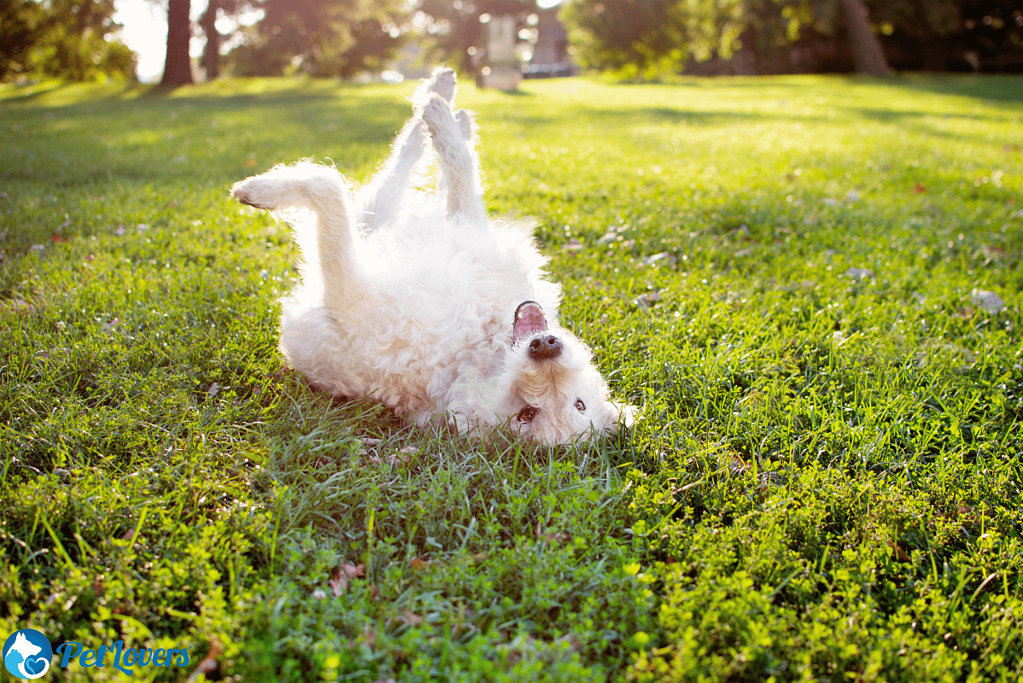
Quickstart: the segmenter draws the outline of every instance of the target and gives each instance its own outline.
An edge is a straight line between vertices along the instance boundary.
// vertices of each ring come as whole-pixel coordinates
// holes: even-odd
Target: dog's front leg
[[[425,125],[422,118],[422,110],[431,97],[436,95],[448,102],[453,102],[456,90],[456,76],[453,70],[446,68],[439,68],[418,87],[412,99],[414,106],[414,115],[404,126],[397,136],[390,156],[383,167],[359,193],[357,199],[356,222],[362,232],[368,234],[392,222],[397,216],[401,208],[403,195],[408,187],[417,164],[422,156],[425,146]],[[466,140],[470,140],[474,132],[473,122],[467,112],[460,111],[458,123]]]
[[[450,218],[464,220],[474,225],[483,225],[486,221],[486,213],[482,198],[477,159],[474,151],[463,136],[463,127],[472,136],[472,121],[466,114],[461,126],[448,102],[438,95],[433,95],[423,108],[423,118],[429,131],[439,159],[442,184],[447,193],[447,213]]]
[[[409,184],[412,175],[425,147],[425,125],[420,117],[416,117],[408,121],[395,140],[393,152],[382,169],[358,194],[356,220],[360,230],[365,234],[369,234],[381,227],[389,224],[396,218],[402,205],[402,197]]]

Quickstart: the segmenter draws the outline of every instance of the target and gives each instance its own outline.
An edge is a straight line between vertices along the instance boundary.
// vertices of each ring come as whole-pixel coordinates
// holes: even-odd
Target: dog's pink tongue
[[[514,344],[539,332],[547,331],[547,322],[539,305],[535,302],[529,301],[520,304],[515,313],[513,329],[512,342]]]

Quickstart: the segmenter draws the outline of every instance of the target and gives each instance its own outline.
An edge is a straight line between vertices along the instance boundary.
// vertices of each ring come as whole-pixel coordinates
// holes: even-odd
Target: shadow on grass
[[[1023,75],[956,75],[921,73],[909,73],[890,79],[872,79],[872,83],[897,89],[903,89],[918,92],[929,92],[947,95],[952,95],[1005,103],[1023,103]]]
[[[114,180],[177,185],[187,180],[225,185],[279,162],[290,162],[302,157],[333,158],[345,172],[380,161],[394,135],[412,111],[400,97],[361,96],[358,89],[338,89],[176,97],[171,90],[151,90],[139,97],[125,98],[113,96],[65,105],[24,105],[4,111],[8,143],[0,152],[0,180],[47,183],[58,186],[70,187]]]
[[[580,109],[572,121],[577,124],[594,123],[613,126],[615,121],[619,121],[621,126],[634,126],[640,124],[674,124],[703,127],[741,123],[752,123],[798,121],[807,123],[828,121],[827,117],[790,112],[768,113],[761,111],[695,110],[663,106],[629,109],[593,108]],[[515,116],[516,121],[528,127],[544,126],[565,120],[562,112],[549,115]]]

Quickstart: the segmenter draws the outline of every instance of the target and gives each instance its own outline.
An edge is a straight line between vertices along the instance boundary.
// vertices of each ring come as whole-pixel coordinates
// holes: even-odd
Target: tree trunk
[[[209,81],[217,79],[220,75],[219,66],[219,53],[221,37],[215,25],[220,4],[220,0],[209,0],[209,5],[199,22],[206,36],[206,44],[201,61],[205,74],[205,79]]]
[[[841,0],[848,29],[849,36],[853,47],[855,64],[858,72],[873,75],[886,76],[892,74],[879,40],[872,30],[868,18],[868,10],[863,0]]]
[[[160,86],[165,87],[174,87],[194,83],[190,60],[189,47],[191,33],[190,14],[190,0],[169,0],[168,11],[168,34],[165,67]]]

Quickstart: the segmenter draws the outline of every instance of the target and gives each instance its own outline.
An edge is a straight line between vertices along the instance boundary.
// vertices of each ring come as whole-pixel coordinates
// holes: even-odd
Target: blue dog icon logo
[[[21,629],[10,635],[5,642],[3,649],[4,664],[6,668],[13,676],[24,679],[37,679],[46,674],[50,667],[53,654],[52,647],[47,638],[39,631],[32,629]]]

